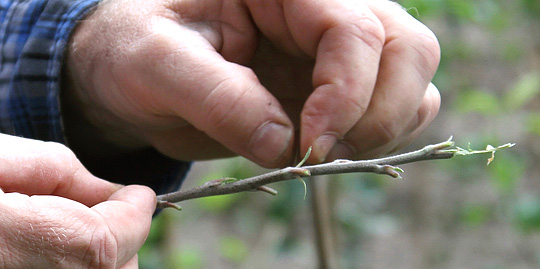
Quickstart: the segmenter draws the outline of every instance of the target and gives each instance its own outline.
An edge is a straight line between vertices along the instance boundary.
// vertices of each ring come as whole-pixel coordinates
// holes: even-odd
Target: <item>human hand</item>
[[[432,32],[392,2],[384,0],[335,0],[323,1],[301,0],[249,0],[227,1],[203,0],[181,1],[110,0],[103,3],[74,32],[68,52],[66,66],[68,87],[64,92],[64,103],[74,107],[105,142],[129,150],[151,145],[172,158],[187,160],[218,157],[232,153],[239,154],[267,167],[283,166],[293,158],[294,130],[299,132],[298,139],[302,155],[313,144],[313,151],[309,161],[313,163],[336,158],[364,158],[389,152],[409,142],[425,129],[439,111],[440,97],[437,90],[430,82],[439,63],[439,46]]]
[[[123,187],[92,176],[78,161],[69,149],[60,144],[27,139],[0,134],[0,218],[0,263],[3,268],[95,268],[137,268],[137,252],[147,237],[156,203],[155,194],[149,188],[141,186],[131,186]]]

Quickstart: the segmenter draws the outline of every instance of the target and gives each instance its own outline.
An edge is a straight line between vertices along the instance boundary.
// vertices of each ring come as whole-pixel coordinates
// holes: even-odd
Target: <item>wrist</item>
[[[134,132],[130,132],[131,127],[123,124],[121,120],[108,110],[103,101],[106,97],[100,96],[95,89],[99,89],[104,87],[103,83],[94,79],[96,71],[95,65],[102,64],[100,58],[91,56],[102,54],[91,49],[100,45],[95,41],[91,26],[92,16],[99,6],[88,13],[85,17],[73,30],[66,49],[62,70],[60,98],[65,136],[67,143],[78,156],[83,156],[83,159],[100,159],[108,157],[114,157],[141,149],[147,146],[142,138],[136,136]]]
[[[65,69],[63,73],[62,83],[61,98],[60,96],[64,128],[64,133],[68,146],[79,156],[84,156],[88,158],[113,157],[131,152],[146,147],[139,138],[133,136],[121,128],[115,127],[111,120],[101,113],[101,109],[84,96],[85,89],[78,87],[71,76],[71,73]]]

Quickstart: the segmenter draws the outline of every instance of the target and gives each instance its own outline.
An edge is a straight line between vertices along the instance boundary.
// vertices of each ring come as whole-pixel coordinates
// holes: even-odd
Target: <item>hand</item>
[[[137,268],[137,252],[147,237],[156,202],[155,194],[149,188],[141,186],[132,186],[122,187],[92,176],[78,161],[69,149],[57,143],[43,142],[0,134],[0,196],[0,264],[7,268],[78,268],[82,267],[113,268]]]
[[[394,3],[386,0],[333,0],[323,1],[301,0],[198,0],[178,1],[110,0],[103,3],[79,25],[73,35],[67,55],[67,86],[63,97],[66,108],[80,114],[66,124],[74,132],[73,143],[88,152],[97,148],[87,139],[78,144],[76,139],[83,139],[83,130],[99,143],[106,143],[127,151],[151,145],[172,158],[187,160],[221,157],[232,153],[244,156],[264,166],[273,167],[286,165],[292,158],[296,129],[302,155],[313,144],[311,163],[338,158],[363,158],[386,153],[406,144],[420,134],[437,114],[440,102],[438,91],[430,82],[439,62],[439,46],[433,33]],[[93,129],[74,128],[74,124],[86,124]]]

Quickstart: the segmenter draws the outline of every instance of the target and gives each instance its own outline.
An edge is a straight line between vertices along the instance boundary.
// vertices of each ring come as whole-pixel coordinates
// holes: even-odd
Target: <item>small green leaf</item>
[[[306,162],[310,155],[312,150],[312,147],[310,146],[304,157],[296,166],[296,168],[298,168],[300,167]],[[296,177],[296,178],[301,181],[304,187],[304,200],[306,199],[307,195],[307,186],[304,180],[299,176]],[[306,170],[308,174],[309,173],[310,174],[308,170]]]
[[[487,163],[488,165],[493,161],[495,152],[501,149],[504,149],[512,147],[516,144],[512,143],[509,143],[496,147],[491,146],[493,145],[487,145],[485,150],[475,150],[470,148],[470,143],[467,150],[460,147],[456,147],[452,149],[448,149],[442,150],[441,151],[445,152],[449,152],[454,154],[454,156],[466,156],[471,155],[488,153],[492,156],[489,158]]]
[[[306,162],[310,155],[312,150],[312,147],[310,146],[304,157],[296,166],[297,168],[300,167]]]
[[[304,180],[299,176],[295,177],[302,182],[304,189],[304,200],[306,199],[307,195],[307,186]]]

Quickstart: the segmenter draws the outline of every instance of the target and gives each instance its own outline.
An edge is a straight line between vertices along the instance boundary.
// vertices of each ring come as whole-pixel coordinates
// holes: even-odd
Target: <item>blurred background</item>
[[[405,151],[446,140],[452,135],[459,146],[481,149],[490,144],[494,146],[510,142],[516,143],[516,147],[498,152],[494,162],[486,167],[487,156],[472,156],[402,165],[405,172],[402,181],[379,175],[361,174],[340,175],[318,180],[318,189],[328,193],[328,199],[314,199],[322,202],[315,211],[313,205],[313,180],[307,180],[308,192],[305,201],[303,184],[296,180],[272,185],[280,194],[275,197],[259,192],[253,192],[194,200],[181,203],[183,211],[166,210],[154,220],[149,239],[139,253],[140,268],[540,268],[540,0],[404,0],[399,2],[413,15],[434,31],[441,44],[442,60],[434,81],[441,93],[443,102],[439,116],[428,130]],[[227,177],[245,178],[266,172],[243,159],[232,159],[196,163],[183,188],[188,188],[216,178]],[[315,223],[322,224],[323,230],[317,230]]]

